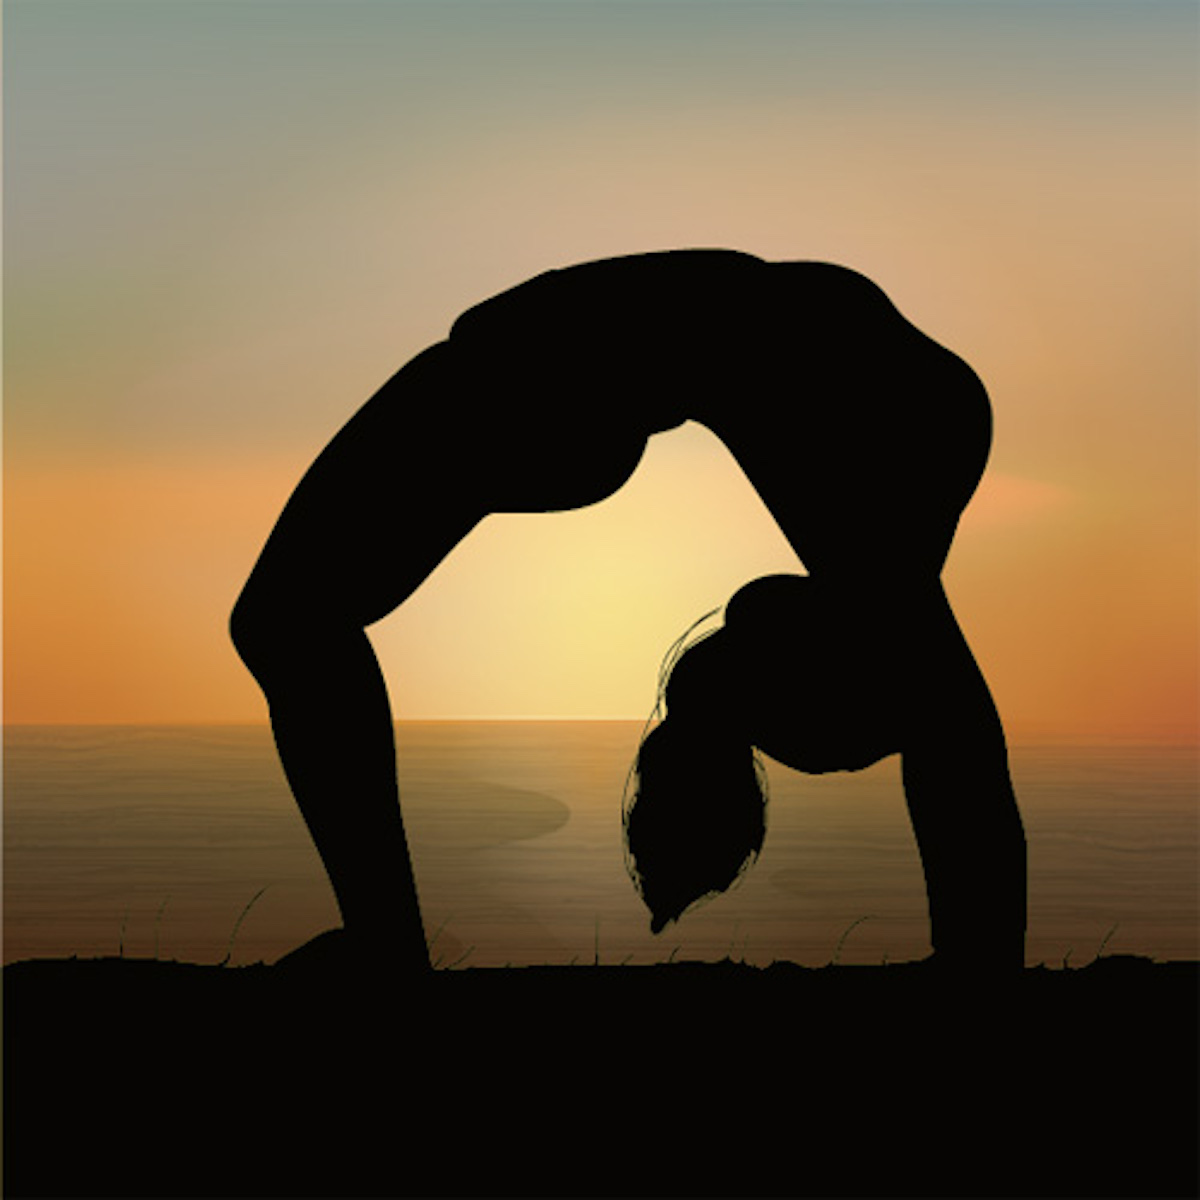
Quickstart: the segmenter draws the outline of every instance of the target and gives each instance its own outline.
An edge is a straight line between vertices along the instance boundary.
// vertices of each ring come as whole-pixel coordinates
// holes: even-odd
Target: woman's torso
[[[816,496],[845,487],[847,473],[899,481],[912,477],[956,518],[983,468],[989,428],[986,397],[966,366],[903,319],[878,286],[852,270],[816,262],[771,263],[728,250],[684,250],[600,260],[545,273],[471,308],[455,322],[449,340],[484,454],[491,509],[541,511],[581,507],[612,495],[634,471],[650,435],[694,418],[707,426],[727,445],[799,551],[795,534]],[[871,491],[868,481],[851,492],[854,503]],[[943,480],[941,461],[952,463]]]

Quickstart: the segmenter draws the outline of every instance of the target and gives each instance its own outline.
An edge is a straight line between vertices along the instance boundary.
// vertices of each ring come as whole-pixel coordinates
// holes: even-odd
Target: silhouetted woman
[[[398,798],[392,719],[385,686],[365,629],[399,606],[485,514],[579,509],[615,493],[633,473],[649,437],[692,418],[728,446],[810,574],[755,580],[731,599],[722,629],[681,654],[666,688],[666,718],[642,744],[626,833],[636,881],[659,929],[704,894],[727,886],[762,842],[763,804],[753,747],[801,771],[857,770],[899,751],[905,792],[926,875],[936,961],[965,966],[1021,966],[1025,923],[1025,840],[1009,777],[1004,730],[939,579],[960,515],[983,472],[991,437],[990,403],[974,372],[904,319],[877,286],[850,270],[818,263],[770,263],[730,250],[686,250],[598,261],[544,274],[466,311],[448,336],[406,364],[333,438],[290,497],[235,607],[231,627],[237,649],[265,692],[283,768],[333,884],[346,932],[324,938],[343,959],[388,952],[395,969],[428,970],[428,956]]]

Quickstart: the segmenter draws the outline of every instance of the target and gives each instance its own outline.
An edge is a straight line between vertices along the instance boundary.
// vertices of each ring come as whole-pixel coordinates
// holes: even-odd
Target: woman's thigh
[[[357,412],[323,450],[294,491],[272,531],[247,585],[245,598],[269,602],[281,615],[321,616],[365,626],[384,617],[407,598],[487,512],[487,486],[471,444],[464,441],[466,423],[454,417],[455,399],[446,380],[444,343],[419,354]]]
[[[780,336],[746,380],[746,394],[718,434],[728,445],[809,571],[816,574],[937,576],[949,550],[961,513],[979,483],[991,445],[991,412],[986,391],[974,372],[960,359],[912,326],[872,287],[859,307],[842,299],[837,321],[820,312],[805,325],[805,310],[799,310],[790,339]]]

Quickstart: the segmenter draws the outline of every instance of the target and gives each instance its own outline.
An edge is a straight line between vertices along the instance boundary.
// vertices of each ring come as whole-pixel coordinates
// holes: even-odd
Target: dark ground
[[[9,1197],[520,1195],[1067,1196],[1197,1196],[1198,965],[1113,957],[1073,971],[1028,970],[1001,991],[902,966],[757,969],[733,964],[438,971],[420,994],[319,988],[266,967],[226,968],[122,959],[25,962],[4,968],[5,1195]]]

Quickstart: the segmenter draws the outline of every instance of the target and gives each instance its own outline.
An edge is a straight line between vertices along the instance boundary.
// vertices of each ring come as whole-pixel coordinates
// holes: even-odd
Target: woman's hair
[[[658,703],[649,721],[627,783],[622,813],[627,869],[651,913],[651,931],[656,933],[696,903],[728,889],[757,859],[766,833],[767,778],[740,714],[739,669],[731,654],[726,630],[703,633],[689,643],[688,637],[714,614],[710,613],[692,626],[669,650],[660,672]]]

